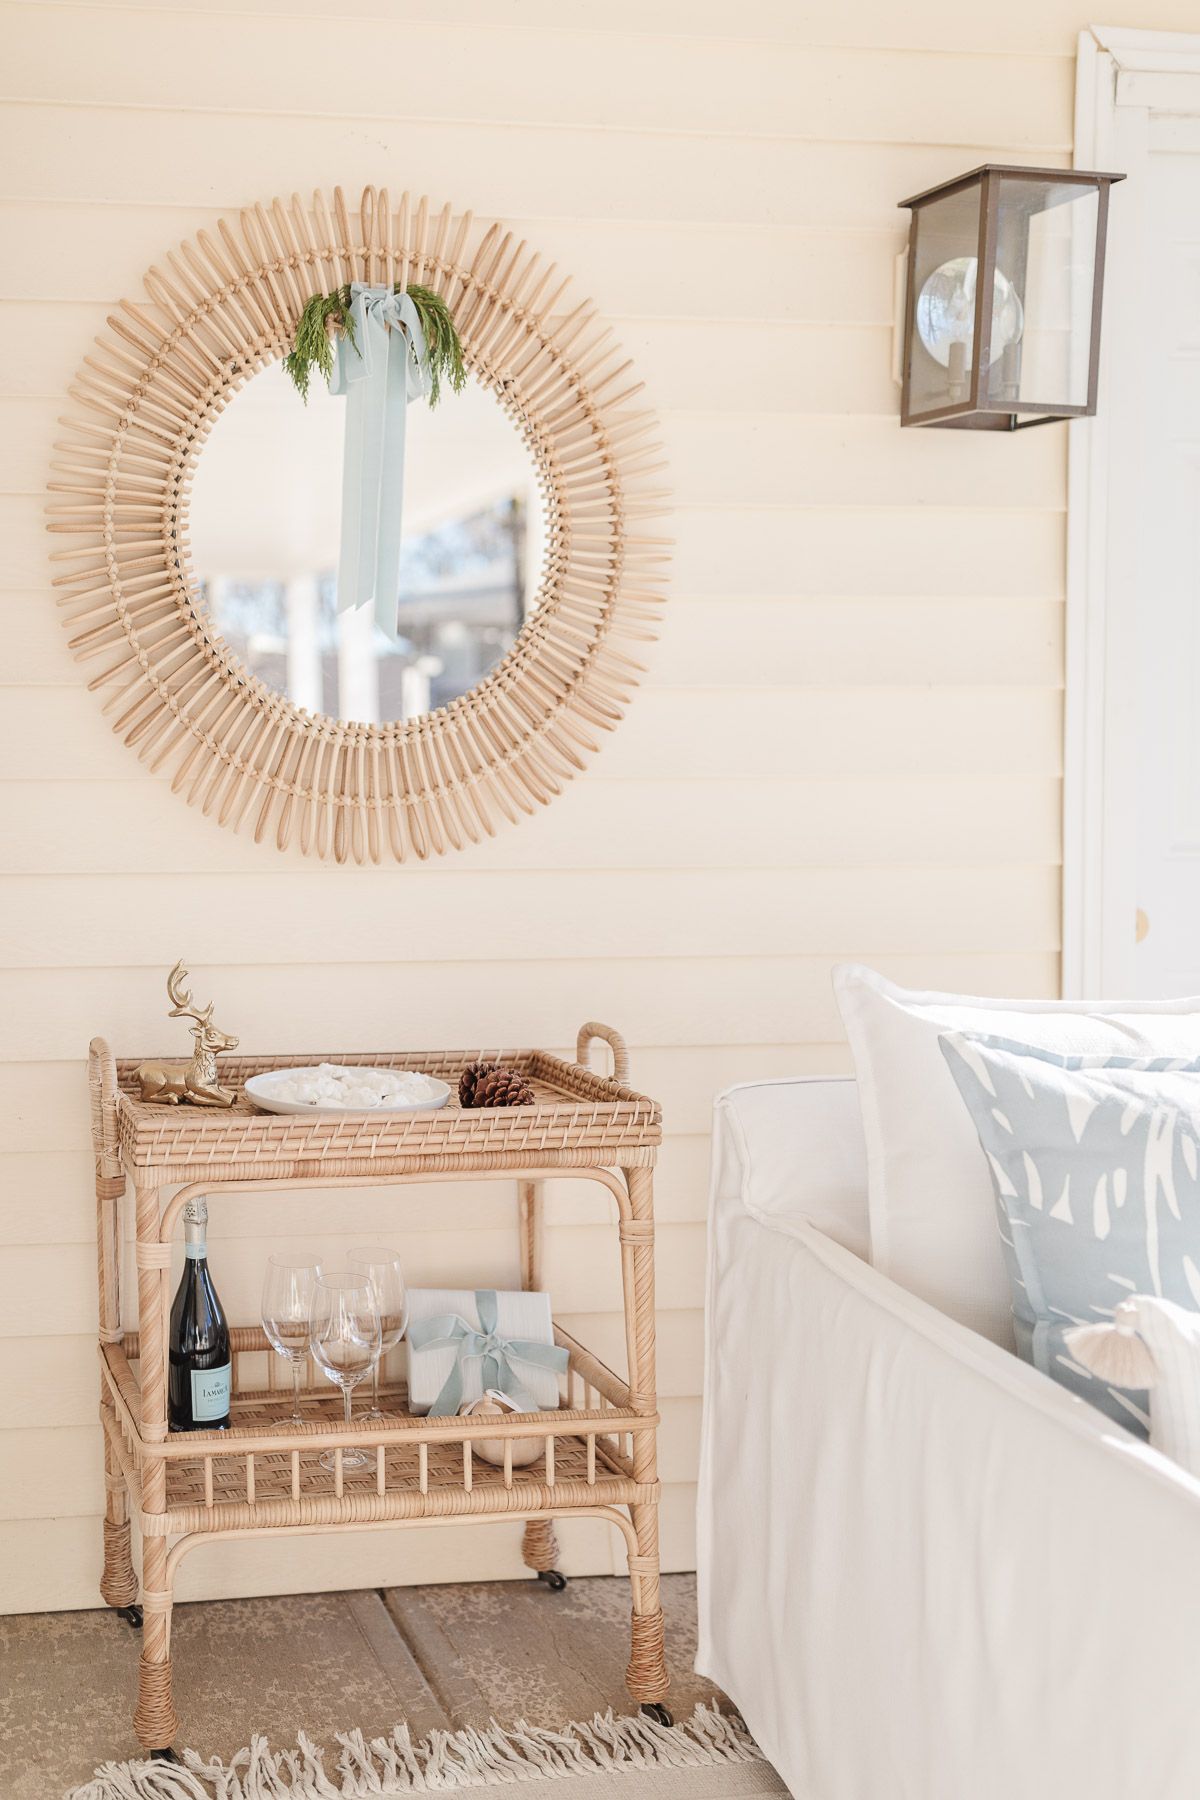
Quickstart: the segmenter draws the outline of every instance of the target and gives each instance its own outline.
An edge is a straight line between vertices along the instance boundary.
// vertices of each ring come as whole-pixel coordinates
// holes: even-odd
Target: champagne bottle
[[[230,1423],[231,1354],[228,1324],[208,1268],[206,1240],[207,1206],[203,1196],[188,1201],[184,1207],[185,1269],[172,1305],[169,1336],[169,1424],[173,1431],[227,1429]]]

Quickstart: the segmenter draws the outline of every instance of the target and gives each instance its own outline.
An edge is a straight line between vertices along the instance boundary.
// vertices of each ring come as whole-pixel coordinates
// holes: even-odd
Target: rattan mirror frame
[[[85,415],[62,419],[69,436],[55,445],[48,529],[72,540],[51,555],[65,570],[54,577],[75,657],[104,662],[88,688],[103,691],[114,729],[154,772],[173,766],[172,788],[234,830],[252,817],[254,838],[341,862],[419,859],[479,841],[551,800],[621,718],[642,668],[622,642],[654,638],[670,540],[630,527],[665,511],[657,419],[635,401],[642,387],[591,302],[563,303],[568,282],[510,230],[404,194],[394,210],[385,189],[366,188],[355,214],[340,191],[256,205],[171,252],[145,275],[145,301],[122,301],[69,392]],[[210,627],[199,605],[188,552],[187,509],[192,471],[214,420],[251,375],[287,352],[307,298],[353,280],[426,284],[444,297],[454,313],[469,368],[505,407],[538,464],[545,501],[548,549],[537,603],[509,654],[469,694],[415,721],[371,726],[308,713],[249,673]]]

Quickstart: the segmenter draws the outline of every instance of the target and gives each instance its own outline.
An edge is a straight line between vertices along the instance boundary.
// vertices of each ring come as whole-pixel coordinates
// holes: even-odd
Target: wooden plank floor
[[[258,1732],[278,1746],[291,1745],[300,1729],[317,1742],[332,1743],[334,1731],[361,1727],[369,1738],[405,1719],[415,1736],[497,1720],[555,1727],[606,1709],[633,1711],[622,1677],[628,1653],[629,1584],[622,1578],[580,1578],[559,1595],[533,1580],[178,1605],[172,1630],[180,1737],[204,1756],[229,1756]],[[140,1637],[107,1610],[0,1618],[0,1794],[7,1800],[48,1800],[89,1777],[97,1764],[138,1754],[130,1723]],[[692,1575],[672,1575],[662,1583],[672,1683],[670,1702],[678,1717],[717,1692],[691,1672],[695,1648],[695,1581]]]

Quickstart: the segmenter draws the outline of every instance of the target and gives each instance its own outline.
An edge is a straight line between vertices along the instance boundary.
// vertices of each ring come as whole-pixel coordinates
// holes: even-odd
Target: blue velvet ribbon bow
[[[376,622],[393,642],[398,636],[399,567],[407,404],[429,392],[428,350],[417,310],[408,293],[395,293],[391,287],[352,283],[350,313],[355,342],[344,332],[338,336],[330,391],[347,399],[342,498],[342,530],[337,591],[338,612],[373,603]]]
[[[447,1314],[420,1321],[409,1327],[408,1336],[412,1350],[455,1347],[455,1363],[430,1409],[430,1416],[456,1416],[463,1402],[465,1365],[470,1361],[481,1360],[481,1392],[492,1388],[500,1390],[522,1410],[543,1410],[513,1371],[511,1359],[559,1372],[566,1370],[570,1358],[566,1349],[533,1340],[504,1338],[497,1330],[498,1302],[496,1290],[476,1290],[475,1299],[480,1324],[477,1330],[459,1315]]]

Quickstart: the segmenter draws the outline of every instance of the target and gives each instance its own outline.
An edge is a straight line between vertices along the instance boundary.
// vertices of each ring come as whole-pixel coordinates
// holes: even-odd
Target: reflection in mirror
[[[416,400],[408,408],[397,643],[377,628],[370,606],[338,615],[336,601],[345,402],[314,380],[307,407],[276,363],[235,394],[199,454],[188,511],[191,562],[212,627],[253,674],[309,711],[367,723],[415,718],[469,690],[508,652],[535,600],[544,557],[544,519],[534,463],[516,428],[492,395],[471,377],[462,394],[445,394],[435,410]]]

